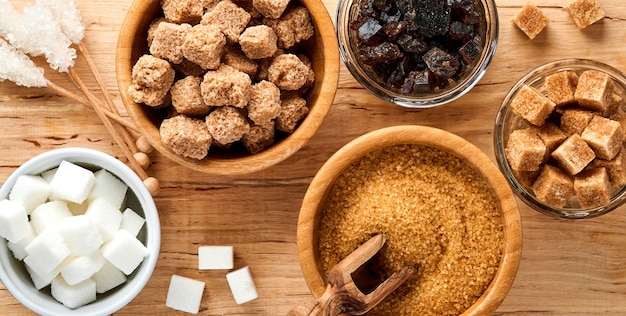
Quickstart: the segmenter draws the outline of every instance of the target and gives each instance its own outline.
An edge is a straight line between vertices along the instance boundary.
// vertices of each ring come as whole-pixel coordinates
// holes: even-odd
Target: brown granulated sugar
[[[383,232],[387,239],[386,245],[373,260],[372,265],[384,280],[392,273],[408,265],[418,267],[417,273],[372,310],[368,315],[458,315],[465,311],[481,296],[492,280],[498,267],[503,249],[503,230],[499,211],[489,187],[471,167],[452,155],[437,149],[418,145],[395,145],[369,153],[348,167],[338,178],[328,195],[320,225],[319,248],[324,270],[328,272],[336,264],[372,236]]]

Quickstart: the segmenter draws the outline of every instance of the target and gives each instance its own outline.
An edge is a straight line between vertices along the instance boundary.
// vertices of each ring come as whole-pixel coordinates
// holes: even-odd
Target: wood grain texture
[[[207,282],[201,307],[201,315],[285,315],[294,305],[312,298],[301,272],[296,248],[296,228],[299,208],[307,188],[316,172],[333,153],[353,139],[367,132],[384,127],[405,124],[418,124],[436,127],[457,134],[477,146],[493,160],[493,125],[498,106],[515,81],[533,68],[549,61],[564,58],[592,58],[626,71],[626,8],[622,0],[600,0],[608,17],[582,31],[577,28],[565,7],[571,0],[534,0],[552,21],[532,42],[510,22],[525,2],[510,0],[497,0],[500,23],[500,34],[497,52],[486,74],[471,92],[450,104],[427,110],[405,109],[379,100],[360,87],[342,64],[340,70],[339,88],[329,115],[311,140],[298,152],[278,165],[264,171],[244,176],[217,176],[201,174],[177,165],[157,153],[150,154],[154,162],[148,172],[160,179],[162,188],[156,202],[160,212],[162,229],[162,248],[154,275],[140,295],[115,315],[157,314],[184,315],[165,306],[165,299],[171,275],[178,274]],[[523,246],[521,263],[511,290],[496,315],[597,315],[626,313],[626,205],[599,218],[575,222],[558,221],[535,212],[518,200],[523,226]],[[21,164],[32,156],[54,148],[74,146],[92,148],[120,157],[121,153],[93,111],[46,89],[26,89],[4,81],[0,86],[0,179],[5,179]],[[77,0],[87,27],[86,43],[121,111],[125,113],[120,101],[115,72],[115,47],[122,22],[131,0]],[[239,306],[235,304],[222,271],[198,271],[197,266],[197,248],[202,245],[234,245],[235,268],[249,266],[259,291],[259,299]],[[0,314],[25,315],[31,314],[0,285]],[[77,70],[90,88],[97,88],[83,59],[78,58]],[[50,80],[69,89],[74,89],[66,76],[46,71]],[[324,0],[331,16],[335,16],[337,0]],[[28,0],[10,0],[18,6],[23,6]]]

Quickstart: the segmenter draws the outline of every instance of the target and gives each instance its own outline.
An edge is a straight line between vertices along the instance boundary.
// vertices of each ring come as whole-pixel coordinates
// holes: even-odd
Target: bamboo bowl
[[[122,101],[132,120],[140,131],[157,151],[176,163],[203,173],[227,175],[248,174],[268,168],[285,160],[304,146],[317,130],[324,120],[333,102],[339,78],[339,56],[337,40],[331,18],[321,0],[291,0],[297,1],[309,10],[314,26],[315,36],[302,45],[302,50],[306,51],[315,73],[315,84],[304,97],[309,107],[309,112],[292,134],[281,138],[277,138],[275,143],[261,152],[252,155],[242,151],[209,151],[209,155],[201,160],[189,159],[178,155],[162,143],[159,134],[159,127],[164,117],[158,115],[142,104],[135,103],[128,93],[128,88],[131,84],[131,68],[140,56],[148,52],[147,39],[147,31],[150,23],[156,18],[163,15],[159,0],[134,0],[123,22],[118,40],[116,54],[116,68],[118,85]]]
[[[312,293],[317,300],[326,290],[326,276],[321,262],[319,246],[321,219],[326,200],[339,175],[354,162],[369,153],[386,147],[403,144],[413,144],[438,149],[454,156],[472,168],[487,184],[499,210],[503,232],[503,248],[500,261],[494,276],[487,288],[475,303],[462,314],[465,315],[488,315],[494,312],[504,299],[513,283],[521,256],[522,231],[520,217],[514,195],[503,176],[489,158],[479,149],[465,140],[451,133],[431,127],[415,126],[397,126],[374,131],[358,138],[343,147],[328,160],[317,173],[307,191],[300,210],[297,231],[297,241],[299,258],[304,277]]]

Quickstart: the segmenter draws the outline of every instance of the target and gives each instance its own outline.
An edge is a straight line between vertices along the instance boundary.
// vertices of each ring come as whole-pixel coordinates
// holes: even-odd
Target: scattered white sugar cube
[[[205,285],[204,282],[189,278],[177,275],[172,275],[166,299],[166,306],[176,310],[197,314],[199,310]]]
[[[82,215],[84,215],[86,211],[89,204],[88,201],[86,201],[80,204],[71,202],[67,202],[68,209],[69,209],[73,216]]]
[[[102,246],[101,251],[104,257],[115,266],[127,275],[130,275],[140,264],[147,255],[148,251],[147,249],[140,241],[125,230],[119,230],[114,239]]]
[[[92,171],[67,161],[62,161],[59,166],[50,184],[52,192],[56,197],[80,204],[85,200],[95,183],[95,177]]]
[[[122,214],[122,219],[120,229],[123,229],[129,232],[132,236],[137,236],[139,232],[145,223],[145,219],[128,207]]]
[[[60,275],[51,281],[51,295],[65,306],[69,308],[74,309],[92,302],[96,300],[96,285],[93,280],[89,279],[75,285],[69,285]]]
[[[54,270],[48,273],[42,274],[37,273],[26,263],[25,267],[31,278],[37,290],[40,290],[45,287],[51,284],[52,280],[58,276],[60,272],[60,267],[55,268]]]
[[[88,201],[92,201],[97,198],[104,197],[119,210],[124,202],[128,186],[125,184],[115,176],[106,170],[102,169],[94,172],[95,183],[87,198]]]
[[[56,229],[64,219],[72,216],[66,202],[59,200],[51,201],[37,206],[31,215],[31,224],[36,233],[40,234],[44,231],[50,229]]]
[[[64,239],[70,250],[72,256],[80,256],[92,254],[98,250],[103,243],[103,239],[99,232],[97,227],[93,224],[89,217],[85,215],[66,217],[60,224],[58,228],[58,231]]]
[[[30,231],[28,220],[28,216],[24,207],[24,206],[16,202],[5,199],[5,200],[0,201],[0,236],[4,237],[10,242],[17,242],[29,235]]]
[[[17,179],[13,187],[10,192],[9,197],[10,200],[22,204],[25,208],[26,212],[30,215],[37,206],[46,202],[51,192],[50,186],[41,176],[27,175],[20,175]]]
[[[250,272],[249,267],[245,267],[228,273],[227,272],[226,277],[229,285],[234,298],[237,304],[242,304],[258,298],[258,294],[252,276]]]
[[[42,232],[25,248],[27,255],[24,259],[24,262],[30,266],[35,272],[41,275],[44,275],[50,272],[59,266],[70,254],[70,249],[64,241],[62,236],[55,230],[50,229]]]
[[[126,282],[127,278],[125,274],[111,263],[106,260],[104,264],[99,271],[92,275],[91,279],[96,282],[96,292],[101,294],[106,292]]]
[[[12,252],[14,257],[18,260],[23,260],[27,254],[25,249],[36,236],[36,235],[30,224],[28,225],[30,233],[25,237],[16,242],[7,242],[7,246]]]
[[[122,219],[122,215],[118,208],[108,202],[106,198],[97,198],[89,203],[85,215],[89,217],[92,222],[98,229],[105,243],[111,240],[119,230],[120,224]]]
[[[100,270],[106,261],[100,252],[97,251],[89,255],[75,257],[63,263],[60,271],[63,278],[69,285],[75,285],[88,279],[95,273]]]
[[[231,246],[202,246],[198,248],[198,254],[199,270],[221,270],[219,269],[229,270],[233,268],[234,264],[233,247]]]

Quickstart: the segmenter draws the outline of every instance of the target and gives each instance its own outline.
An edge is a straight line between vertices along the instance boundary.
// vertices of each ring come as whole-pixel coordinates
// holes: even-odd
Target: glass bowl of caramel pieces
[[[498,38],[498,18],[495,1],[491,0],[339,0],[336,24],[341,58],[351,73],[362,86],[381,99],[399,105],[412,108],[430,108],[450,102],[462,96],[475,86],[484,74],[495,52]]]
[[[579,219],[595,217],[609,212],[623,204],[626,198],[626,135],[624,127],[626,123],[626,104],[624,99],[626,88],[626,78],[619,70],[597,61],[582,59],[565,59],[551,62],[535,68],[518,81],[508,93],[502,103],[496,118],[494,138],[494,149],[499,167],[520,199],[534,209],[544,214],[563,219]]]

